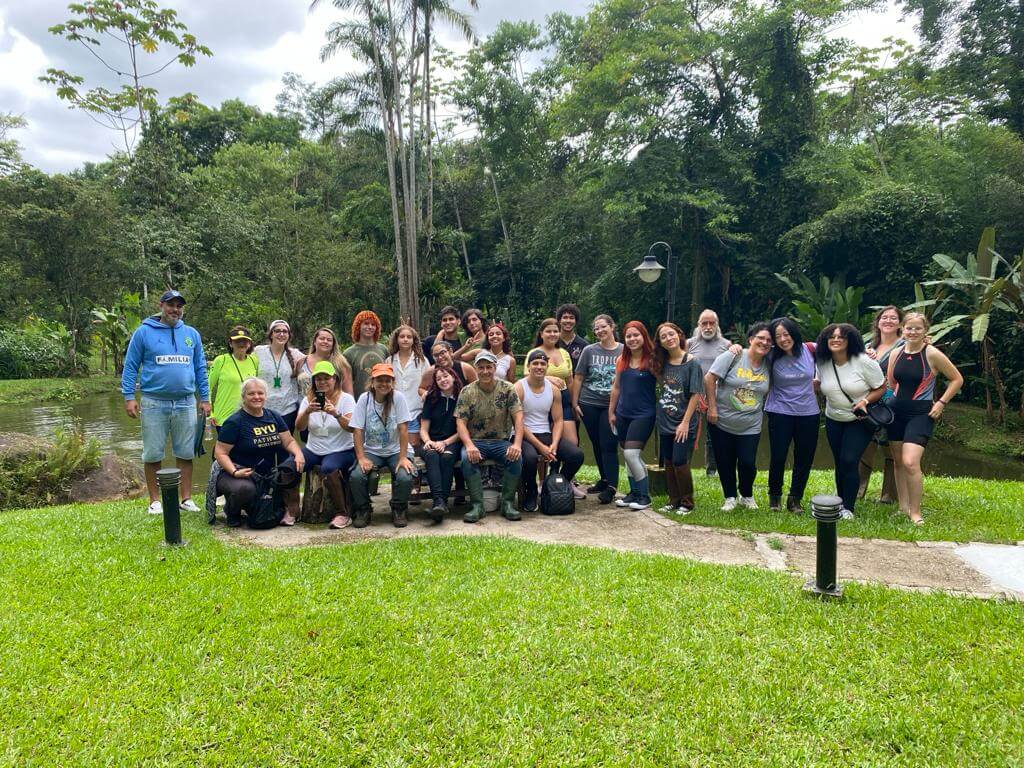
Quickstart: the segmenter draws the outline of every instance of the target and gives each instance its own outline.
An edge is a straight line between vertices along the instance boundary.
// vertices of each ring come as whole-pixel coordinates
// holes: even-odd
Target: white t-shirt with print
[[[384,412],[384,405],[376,402],[372,392],[365,392],[358,398],[350,424],[351,427],[364,430],[364,450],[377,456],[385,458],[399,453],[400,447],[397,426],[401,423],[407,423],[411,418],[406,400],[403,394],[396,391],[393,396],[394,400],[385,425],[383,416]]]

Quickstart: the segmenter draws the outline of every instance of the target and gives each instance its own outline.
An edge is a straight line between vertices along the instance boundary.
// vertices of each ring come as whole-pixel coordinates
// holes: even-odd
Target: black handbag
[[[868,403],[865,410],[865,419],[875,427],[885,427],[892,424],[895,418],[895,415],[892,409],[884,403],[880,402]],[[849,395],[842,386],[841,381],[834,360],[830,360],[838,386],[851,405],[856,403]]]

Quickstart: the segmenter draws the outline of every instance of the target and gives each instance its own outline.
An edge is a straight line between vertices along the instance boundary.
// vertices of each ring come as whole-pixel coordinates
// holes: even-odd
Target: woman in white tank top
[[[522,476],[525,486],[523,498],[523,510],[529,512],[536,511],[538,490],[537,479],[538,463],[553,463],[552,471],[559,471],[570,482],[584,462],[583,451],[571,441],[563,438],[563,418],[561,398],[554,396],[554,387],[546,378],[548,359],[545,351],[538,349],[530,353],[527,360],[528,375],[514,384],[516,391],[522,403],[524,415],[523,470]]]

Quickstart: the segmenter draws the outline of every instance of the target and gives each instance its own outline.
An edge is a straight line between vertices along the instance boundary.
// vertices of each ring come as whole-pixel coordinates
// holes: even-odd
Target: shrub
[[[35,507],[62,501],[66,498],[71,480],[99,466],[100,462],[101,446],[94,438],[86,439],[82,430],[58,432],[51,441],[39,441],[32,447],[11,446],[0,450],[0,509]]]
[[[69,347],[70,336],[62,324],[30,319],[23,327],[0,327],[0,379],[42,378],[67,376],[73,373],[72,358]]]

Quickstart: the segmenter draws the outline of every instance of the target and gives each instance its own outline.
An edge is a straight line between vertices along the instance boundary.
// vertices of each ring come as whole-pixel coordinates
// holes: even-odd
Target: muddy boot
[[[521,477],[513,475],[506,470],[503,476],[501,488],[501,513],[508,520],[513,521],[517,521],[521,520],[521,515],[515,506],[515,493]]]
[[[339,472],[336,471],[322,477],[322,483],[328,494],[334,509],[334,516],[331,522],[331,526],[337,528],[347,527],[350,514],[345,493]]]
[[[879,501],[881,503],[891,504],[898,501],[898,492],[895,477],[894,462],[892,458],[887,456],[884,462],[883,484],[880,492]]]
[[[781,495],[775,495],[769,494],[769,509],[772,511],[780,511],[782,507]]]
[[[402,528],[406,527],[408,523],[407,516],[407,504],[398,502],[390,502],[390,506],[393,525],[397,528]]]
[[[352,526],[356,528],[363,528],[367,527],[371,519],[371,515],[372,511],[370,507],[355,509]]]
[[[479,471],[465,478],[465,485],[469,492],[471,503],[471,509],[465,513],[463,518],[465,523],[475,523],[484,517],[485,513],[483,501],[483,478]]]
[[[870,479],[873,469],[873,464],[866,462],[862,458],[859,463],[859,485],[857,493],[857,499],[864,499],[870,483]]]
[[[786,507],[787,511],[798,514],[802,514],[804,510],[802,506],[801,499],[792,496],[788,496],[786,502]]]

